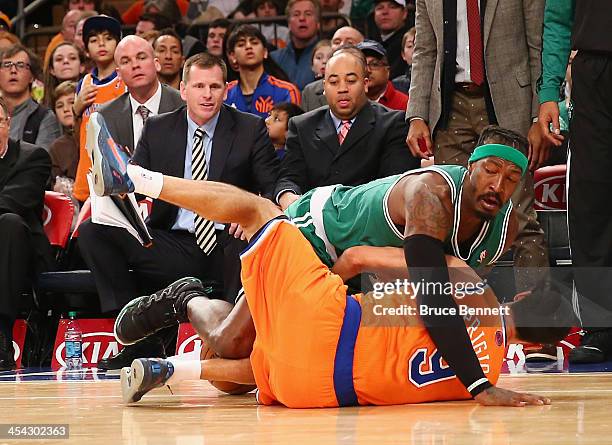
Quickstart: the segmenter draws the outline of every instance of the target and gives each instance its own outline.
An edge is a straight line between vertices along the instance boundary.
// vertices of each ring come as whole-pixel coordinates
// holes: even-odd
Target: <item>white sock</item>
[[[142,194],[150,197],[156,199],[159,197],[163,186],[163,175],[162,173],[150,171],[139,166],[129,163],[127,167],[127,171],[128,175],[134,184],[136,193]]]
[[[199,360],[185,360],[176,356],[166,359],[171,362],[174,368],[174,373],[165,384],[170,386],[186,380],[199,380],[201,372],[201,365]]]

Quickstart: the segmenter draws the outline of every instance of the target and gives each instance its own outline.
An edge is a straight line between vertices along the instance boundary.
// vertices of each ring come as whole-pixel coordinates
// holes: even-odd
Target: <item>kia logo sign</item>
[[[534,187],[535,191],[535,208],[541,210],[566,210],[566,203],[565,182],[566,178],[565,174],[552,176],[546,177],[537,182]]]
[[[108,358],[117,354],[119,350],[119,345],[112,332],[92,332],[92,333],[83,333],[82,353],[83,357],[83,364],[97,364],[99,360]],[[63,356],[63,352],[65,347],[65,343],[63,340],[57,347],[55,353],[55,357],[60,366],[66,366]],[[98,338],[100,337],[109,337],[113,340],[110,341],[105,338]],[[86,339],[90,339],[90,341],[86,341]]]
[[[51,221],[52,217],[52,212],[50,208],[46,205],[44,205],[43,210],[43,214],[42,218],[43,222],[43,226],[45,226]]]
[[[18,344],[14,341],[12,341],[14,350],[14,361],[17,362],[21,352],[21,350]]]
[[[202,348],[202,341],[197,334],[196,334],[189,337],[180,343],[177,352],[178,355],[187,353],[188,352],[197,351],[198,356]]]

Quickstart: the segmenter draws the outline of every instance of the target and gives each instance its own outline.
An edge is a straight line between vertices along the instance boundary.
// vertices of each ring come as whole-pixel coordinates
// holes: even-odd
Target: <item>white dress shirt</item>
[[[470,70],[470,57],[469,38],[467,16],[467,0],[457,0],[457,52],[456,57],[457,69],[455,79],[456,83],[472,82]],[[478,2],[479,11],[480,9],[480,2]]]
[[[134,142],[134,149],[135,149],[140,138],[144,125],[143,119],[137,111],[139,106],[144,105],[150,112],[149,117],[159,114],[159,110],[162,90],[160,83],[158,81],[157,89],[153,96],[144,103],[142,104],[137,101],[130,93],[129,96],[132,112],[132,119]]]

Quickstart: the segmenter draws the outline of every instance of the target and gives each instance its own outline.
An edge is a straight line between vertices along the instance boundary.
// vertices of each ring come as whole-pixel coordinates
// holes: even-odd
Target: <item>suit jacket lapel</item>
[[[323,115],[323,116],[315,130],[315,136],[321,140],[326,148],[334,155],[338,154],[339,149],[339,145],[337,133],[335,127],[328,110]]]
[[[135,150],[134,141],[132,110],[128,92],[126,93],[122,99],[118,117],[118,118],[112,120],[118,124],[116,130],[119,141]]]
[[[221,178],[224,167],[228,156],[232,148],[235,135],[233,129],[235,122],[231,113],[223,104],[220,111],[219,119],[216,126],[212,143],[212,150],[208,176],[208,180],[217,181]]]
[[[484,9],[485,10],[483,26],[483,47],[486,52],[488,40],[496,10],[499,0],[487,0],[480,3],[485,6]]]
[[[358,114],[349,131],[336,157],[338,157],[344,154],[359,142],[371,131],[375,124],[375,117],[373,111],[373,106],[369,101]]]
[[[183,178],[184,176],[186,151],[187,147],[188,128],[187,123],[187,114],[186,107],[183,107],[182,112],[177,114],[178,119],[174,124],[171,129],[168,129],[168,134],[176,135],[176,144],[170,142],[165,146],[170,147],[177,147],[174,149],[169,149],[165,152],[169,175]],[[174,139],[175,135],[171,137]]]

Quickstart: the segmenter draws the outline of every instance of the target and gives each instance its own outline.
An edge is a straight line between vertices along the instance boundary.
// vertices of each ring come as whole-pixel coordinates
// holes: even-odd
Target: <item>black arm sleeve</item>
[[[441,286],[428,286],[434,288],[436,292],[429,294],[418,293],[416,297],[418,306],[425,305],[430,308],[454,308],[456,316],[428,314],[421,316],[428,333],[444,359],[473,397],[492,386],[484,374],[474,351],[463,320],[459,313],[458,306],[451,296],[436,291],[448,288],[450,281],[449,274],[442,242],[430,236],[418,234],[407,237],[404,243],[405,258],[408,265],[412,282],[441,283]]]

